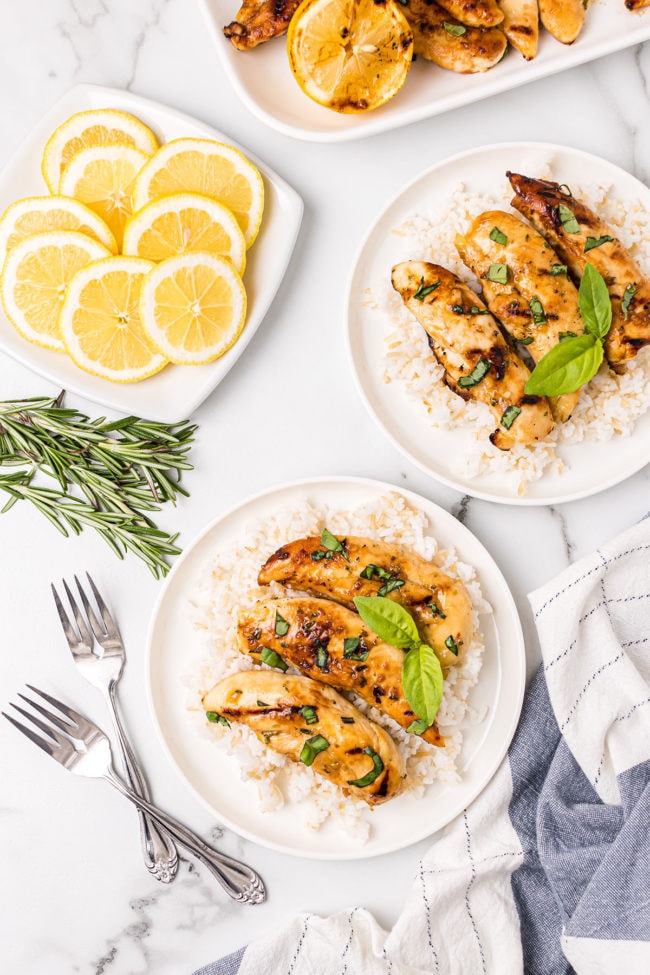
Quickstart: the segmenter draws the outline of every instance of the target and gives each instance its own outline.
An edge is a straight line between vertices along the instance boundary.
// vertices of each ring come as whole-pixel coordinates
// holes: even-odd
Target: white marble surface
[[[431,481],[398,455],[368,417],[351,383],[342,340],[343,288],[362,233],[385,202],[406,182],[440,158],[474,145],[516,138],[566,143],[602,155],[647,181],[650,176],[649,44],[448,115],[362,142],[331,146],[295,143],[263,127],[246,112],[229,89],[198,11],[191,0],[28,0],[15,4],[0,3],[0,164],[56,99],[79,80],[124,87],[178,108],[215,125],[255,152],[292,183],[305,200],[305,217],[292,266],[263,326],[229,377],[195,415],[201,429],[193,456],[197,469],[187,480],[192,498],[166,517],[187,543],[205,522],[244,496],[280,480],[326,473],[366,475],[411,487],[458,515],[491,551],[512,587],[527,635],[530,672],[538,655],[525,593],[642,516],[648,508],[648,469],[600,496],[551,509],[516,508],[469,500]],[[89,566],[117,609],[130,656],[121,696],[127,721],[159,802],[199,830],[260,869],[271,891],[266,905],[253,909],[234,906],[202,871],[184,862],[177,883],[165,888],[150,880],[141,864],[135,819],[130,807],[104,785],[68,776],[21,740],[4,721],[0,726],[0,837],[2,853],[0,896],[0,972],[15,975],[141,975],[179,975],[241,945],[301,908],[324,914],[354,904],[366,905],[387,927],[397,917],[423,844],[377,860],[340,864],[295,861],[225,834],[186,791],[158,743],[146,708],[142,651],[147,623],[159,586],[134,560],[121,564],[91,535],[65,541],[29,509],[18,506],[0,520],[1,703],[27,680],[51,686],[103,720],[100,698],[72,671],[47,592],[50,580]],[[0,361],[0,398],[54,392],[48,384],[5,358]],[[276,449],[294,441],[300,449]]]

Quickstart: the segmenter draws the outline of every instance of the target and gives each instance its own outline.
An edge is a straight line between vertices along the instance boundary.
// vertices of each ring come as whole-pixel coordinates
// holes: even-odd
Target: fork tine
[[[33,685],[27,684],[28,688],[39,695],[61,712],[79,729],[83,728],[89,724],[88,720],[82,715],[69,706],[64,704],[60,701],[43,691]]]
[[[68,735],[74,734],[76,729],[70,722],[65,721],[58,715],[51,712],[39,703],[19,692],[18,696],[42,715],[55,726]],[[38,723],[37,719],[29,713],[24,711],[15,704],[11,705],[29,718]],[[51,730],[41,726],[43,730],[48,730],[49,734],[54,734]]]
[[[94,634],[96,640],[100,643],[106,638],[107,634],[104,628],[100,623],[91,604],[76,575],[75,580],[83,606]]]
[[[90,574],[86,571],[86,576],[92,590],[95,599],[103,620],[107,635],[112,639],[121,640],[119,631],[109,611]]]
[[[93,640],[85,620],[78,606],[66,581],[63,579],[63,584],[72,609],[74,614],[76,623],[82,638],[88,645],[92,646]]]
[[[34,743],[47,753],[48,755],[53,756],[57,748],[51,741],[42,738],[34,732],[31,728],[27,727],[5,712],[1,712],[3,717],[5,718],[20,731],[25,735]]]
[[[60,621],[63,628],[66,639],[70,647],[76,647],[79,643],[79,639],[78,635],[73,628],[56,589],[52,583],[51,588],[55,602]]]
[[[26,718],[30,722],[35,725],[48,736],[56,742],[60,747],[67,739],[53,728],[43,722],[37,717],[16,704],[12,702],[11,706]],[[33,706],[43,713],[46,717],[64,730],[68,730],[57,721],[53,716],[30,700],[22,695],[18,695],[29,704]]]

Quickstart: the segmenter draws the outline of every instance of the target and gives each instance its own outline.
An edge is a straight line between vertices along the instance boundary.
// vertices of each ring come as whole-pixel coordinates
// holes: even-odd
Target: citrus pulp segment
[[[78,201],[71,198],[56,196],[31,197],[20,199],[9,206],[0,219],[0,269],[4,261],[6,253],[22,240],[35,234],[51,231],[77,231],[99,241],[113,253],[117,253],[117,245],[110,230],[97,214]]]
[[[412,59],[413,35],[406,19],[393,0],[303,0],[290,21],[287,39],[287,47],[291,70],[302,90],[317,103],[341,113],[353,113],[377,108],[394,96],[405,82]]]
[[[212,253],[229,258],[239,274],[243,274],[246,258],[246,246],[244,236],[234,215],[228,208],[214,199],[194,193],[176,193],[150,202],[129,219],[125,229],[123,245],[123,253],[142,257],[157,262],[179,254],[197,251]]]
[[[3,269],[1,283],[2,301],[8,318],[20,334],[30,342],[58,351],[65,350],[58,328],[58,315],[69,283],[76,272],[89,263],[110,255],[110,251],[97,241],[79,232],[63,231],[37,234],[20,242],[9,252]]]
[[[136,258],[117,256],[96,262],[80,270],[71,281],[61,311],[59,321],[62,338],[72,359],[81,369],[115,382],[127,383],[142,380],[161,370],[167,363],[166,359],[153,350],[142,328],[140,320],[140,298],[142,286],[146,276],[153,266],[151,262]]]
[[[264,187],[261,175],[254,165],[238,150],[225,144],[205,139],[185,138],[170,141],[161,147],[149,160],[138,177],[133,194],[134,212],[153,200],[178,192],[194,192],[216,199],[233,212],[242,230],[248,248],[252,244],[259,230],[264,206]]]
[[[124,227],[132,211],[131,193],[136,176],[150,157],[144,151],[131,146],[113,145],[104,147],[91,147],[80,150],[71,160],[63,174],[60,186],[61,194],[80,200],[101,217],[111,230],[119,247],[121,247]]]
[[[52,193],[58,193],[62,173],[74,155],[84,148],[114,145],[129,145],[139,149],[150,155],[158,149],[158,140],[150,128],[131,114],[112,109],[95,109],[74,114],[58,127],[47,142],[43,152],[42,172],[47,185]]]
[[[192,253],[169,259],[156,265],[147,277],[142,291],[141,304],[141,317],[144,329],[154,346],[171,361],[180,364],[199,365],[220,357],[234,344],[244,325],[246,310],[246,294],[240,277],[227,259],[205,253]]]

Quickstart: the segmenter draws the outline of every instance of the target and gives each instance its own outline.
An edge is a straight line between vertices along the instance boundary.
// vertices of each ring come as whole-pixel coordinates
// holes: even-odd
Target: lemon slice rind
[[[180,365],[202,365],[219,358],[232,347],[240,335],[245,323],[247,302],[245,289],[240,277],[230,262],[225,258],[205,253],[196,252],[168,259],[156,265],[146,278],[141,295],[141,319],[143,327],[152,345],[170,361]]]
[[[58,326],[59,300],[63,300],[66,291],[75,271],[63,275],[60,259],[49,280],[35,282],[31,279],[31,305],[27,306],[28,297],[25,292],[24,308],[17,299],[17,291],[30,289],[30,282],[25,273],[38,262],[38,253],[43,256],[46,248],[74,248],[73,252],[68,251],[69,257],[75,258],[76,270],[83,266],[83,254],[87,254],[87,263],[110,256],[110,251],[97,241],[83,234],[72,231],[39,233],[18,243],[8,254],[3,270],[0,285],[3,306],[8,319],[20,334],[31,343],[56,351],[64,351],[65,347],[60,337]],[[34,327],[38,315],[45,319],[45,328]]]
[[[135,213],[152,200],[178,192],[194,192],[214,198],[226,206],[234,213],[243,232],[248,248],[252,245],[259,231],[264,207],[264,185],[260,172],[239,150],[229,145],[207,139],[183,138],[167,142],[151,157],[138,176],[133,193],[133,206]],[[244,206],[238,205],[237,198],[242,181],[248,185],[243,187],[245,197],[250,196],[250,201]]]
[[[197,193],[176,193],[150,202],[129,219],[124,232],[123,253],[141,257],[157,262],[179,254],[200,251],[227,257],[241,276],[244,272],[246,260],[246,245],[244,236],[234,215],[226,206],[214,199]]]
[[[131,114],[114,109],[95,109],[73,114],[53,132],[44,148],[41,168],[46,183],[51,193],[58,193],[62,172],[71,157],[82,148],[93,146],[104,146],[117,144],[134,146],[150,155],[155,152],[159,144],[154,132],[140,120]]]
[[[139,321],[140,291],[146,276],[152,269],[152,263],[143,259],[127,256],[112,256],[81,269],[70,282],[59,318],[60,331],[68,353],[77,366],[86,372],[114,382],[123,384],[141,381],[159,372],[168,364],[168,360],[151,348]],[[124,345],[123,336],[135,344],[143,364],[136,368],[114,367],[107,363],[108,356],[90,355],[88,350],[105,342],[103,349],[109,352]],[[132,283],[134,292],[128,308],[120,304],[111,285],[110,276],[116,274],[138,277]],[[123,323],[114,312],[120,307],[130,320]],[[94,284],[101,297],[86,294],[88,286]],[[105,308],[100,307],[104,296]],[[84,301],[90,301],[90,306],[85,306]]]
[[[78,199],[99,215],[110,228],[119,246],[121,246],[124,227],[132,211],[132,188],[137,175],[150,157],[143,151],[132,146],[113,145],[86,148],[79,151],[71,160],[63,174],[60,187],[61,194]]]
[[[117,245],[114,237],[109,228],[96,213],[79,201],[69,197],[55,196],[24,197],[9,205],[0,219],[0,269],[9,250],[22,240],[38,233],[54,231],[71,231],[78,232],[97,240],[113,253],[117,253]]]

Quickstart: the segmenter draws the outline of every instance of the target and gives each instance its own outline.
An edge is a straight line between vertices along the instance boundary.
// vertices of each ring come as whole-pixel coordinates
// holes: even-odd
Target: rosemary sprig
[[[175,503],[179,495],[188,496],[180,481],[182,472],[193,468],[186,458],[197,428],[188,422],[170,425],[129,417],[116,421],[89,418],[75,409],[63,407],[61,396],[55,400],[47,397],[0,402],[0,489],[10,496],[1,513],[8,511],[19,499],[29,501],[64,535],[79,534],[84,527],[93,527],[121,559],[129,550],[145,562],[156,578],[169,572],[168,557],[178,554],[177,537],[159,529],[147,513],[158,511],[165,502]],[[45,487],[32,483],[38,472],[57,481],[57,487]],[[2,471],[2,467],[21,467],[19,471]]]

